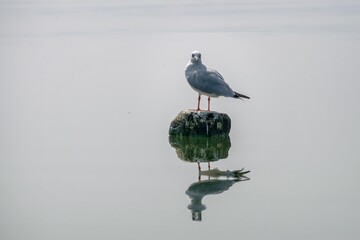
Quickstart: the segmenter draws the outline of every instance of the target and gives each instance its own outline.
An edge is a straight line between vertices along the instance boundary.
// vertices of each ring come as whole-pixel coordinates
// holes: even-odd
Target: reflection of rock
[[[194,162],[205,162],[216,161],[220,159],[224,159],[228,157],[228,153],[231,146],[230,137],[227,135],[223,136],[204,137],[198,136],[190,136],[186,137],[182,136],[170,136],[169,141],[172,147],[174,147],[179,158],[185,161]]]
[[[187,110],[180,112],[177,116],[171,123],[169,130],[169,135],[198,136],[228,135],[231,127],[231,120],[228,115],[224,113],[220,113],[213,111],[194,111]]]
[[[186,193],[190,198],[192,203],[188,205],[188,209],[191,210],[192,214],[192,219],[195,221],[201,221],[202,219],[202,211],[206,209],[206,207],[202,202],[202,198],[207,195],[212,194],[219,194],[229,189],[234,183],[239,181],[238,179],[230,180],[225,180],[211,179],[213,180],[208,180],[194,183],[190,185]]]

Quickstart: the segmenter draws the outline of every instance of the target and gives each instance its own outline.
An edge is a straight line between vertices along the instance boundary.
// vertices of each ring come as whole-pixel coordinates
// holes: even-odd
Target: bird
[[[198,100],[197,111],[201,111],[200,108],[201,95],[205,95],[208,96],[208,111],[210,111],[210,97],[216,98],[220,96],[241,99],[243,100],[243,98],[250,99],[250,97],[239,93],[232,90],[228,84],[225,81],[222,75],[217,71],[213,69],[207,67],[202,63],[201,54],[199,51],[193,51],[191,54],[191,58],[186,67],[185,72],[185,76],[188,82],[192,89],[199,93]]]

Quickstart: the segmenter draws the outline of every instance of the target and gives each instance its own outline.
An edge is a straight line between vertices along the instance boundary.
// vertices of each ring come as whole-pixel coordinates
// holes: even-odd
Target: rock
[[[224,113],[220,113],[213,111],[197,111],[185,110],[180,112],[177,116],[171,123],[169,131],[170,135],[195,136],[205,136],[224,135],[228,135],[230,131],[231,125],[231,120],[228,115]]]

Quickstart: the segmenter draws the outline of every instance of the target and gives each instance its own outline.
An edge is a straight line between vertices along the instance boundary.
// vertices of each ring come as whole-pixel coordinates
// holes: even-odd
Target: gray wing
[[[209,74],[210,75],[214,77],[214,78],[218,78],[223,81],[224,81],[224,79],[222,75],[217,71],[214,69],[212,69],[208,68],[207,71]]]
[[[219,74],[216,70],[210,69],[205,69],[207,70],[198,71],[194,72],[193,79],[194,79],[193,84],[192,86],[197,89],[205,93],[218,96],[233,97],[235,93],[234,92],[224,80],[220,73]]]

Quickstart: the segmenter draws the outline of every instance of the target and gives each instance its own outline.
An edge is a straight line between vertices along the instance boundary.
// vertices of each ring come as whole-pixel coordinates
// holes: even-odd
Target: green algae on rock
[[[212,162],[227,158],[229,150],[231,146],[230,137],[227,135],[221,135],[208,137],[202,136],[189,136],[173,135],[169,137],[169,142],[171,146],[175,148],[178,158],[187,162]]]

